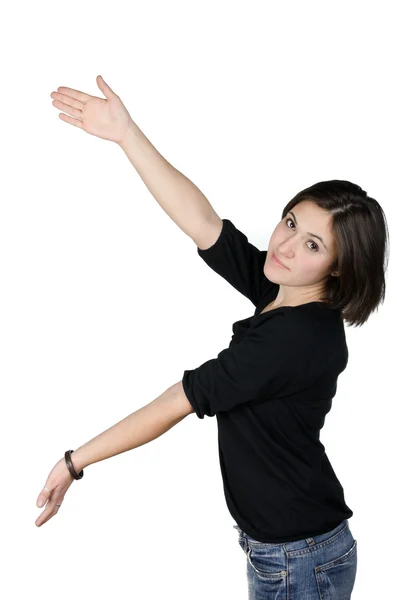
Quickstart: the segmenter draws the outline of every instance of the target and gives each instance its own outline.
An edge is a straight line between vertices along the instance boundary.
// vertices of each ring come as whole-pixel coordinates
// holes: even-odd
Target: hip
[[[232,526],[238,530],[238,542],[247,559],[247,575],[249,591],[249,600],[257,600],[269,597],[276,597],[282,599],[305,598],[305,600],[350,600],[355,580],[357,567],[357,540],[353,537],[347,518],[331,531],[311,537],[289,542],[273,543],[264,543],[256,540],[247,534],[237,525]]]

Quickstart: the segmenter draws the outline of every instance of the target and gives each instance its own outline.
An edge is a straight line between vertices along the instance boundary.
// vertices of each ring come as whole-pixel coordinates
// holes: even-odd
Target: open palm
[[[53,99],[53,105],[68,114],[59,113],[59,117],[63,120],[72,125],[82,128],[86,132],[101,138],[115,142],[120,143],[128,130],[129,125],[133,123],[130,115],[120,98],[111,89],[99,74],[96,80],[99,88],[106,98],[104,99],[67,87],[59,87],[57,91],[50,94]]]

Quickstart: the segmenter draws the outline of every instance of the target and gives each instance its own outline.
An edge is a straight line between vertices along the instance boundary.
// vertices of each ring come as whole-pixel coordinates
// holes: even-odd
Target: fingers
[[[62,457],[54,466],[46,480],[46,483],[39,495],[36,504],[40,508],[46,504],[45,509],[35,522],[36,526],[40,527],[44,523],[48,521],[52,516],[58,512],[59,508],[56,504],[61,504],[66,492],[72,483],[73,482],[73,478],[68,469],[64,457]]]
[[[84,104],[93,96],[74,89],[62,86],[57,88],[57,92],[69,96],[69,97],[79,101]]]
[[[62,113],[58,114],[61,119],[75,126],[82,128],[82,110],[85,105],[81,101],[60,93],[56,92],[52,92],[50,96],[54,99],[52,104],[56,107],[75,116],[77,118],[71,118],[66,114]],[[63,89],[67,90],[70,88],[58,88],[58,90]]]
[[[44,523],[48,521],[53,515],[57,513],[60,507],[56,505],[62,504],[63,496],[57,491],[57,487],[51,490],[45,485],[43,489],[39,496],[37,502],[37,506],[40,507],[44,506],[47,502],[45,509],[41,514],[35,521],[36,526],[40,527]]]
[[[67,115],[63,113],[59,113],[59,115],[58,115],[60,119],[65,121],[72,125],[82,128],[83,127],[83,123],[81,120],[70,117]]]
[[[58,511],[62,502],[63,498],[58,494],[53,493],[49,499],[46,506],[45,510],[41,514],[35,521],[36,526],[39,527],[53,517]]]
[[[101,75],[97,75],[97,82],[98,86],[101,90],[107,99],[108,98],[116,95],[107,83],[106,83]]]
[[[82,102],[69,96],[68,95],[57,92],[52,92],[50,95],[53,99],[62,102],[66,105],[70,106],[76,109],[82,110],[86,104],[86,102]]]
[[[39,495],[36,503],[38,507],[42,507],[47,501],[50,497],[52,492],[51,491],[48,487],[44,486],[43,490],[41,491]]]
[[[55,106],[61,110],[72,115],[81,120],[82,120],[82,110],[76,109],[78,108],[73,108],[71,105],[63,103],[63,102],[56,99],[54,99],[52,103]]]

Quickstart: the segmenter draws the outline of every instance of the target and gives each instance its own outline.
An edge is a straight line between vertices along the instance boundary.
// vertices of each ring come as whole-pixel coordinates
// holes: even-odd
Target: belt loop
[[[314,544],[315,544],[315,542],[313,538],[309,537],[310,538],[306,538],[306,541],[308,544],[310,546]]]

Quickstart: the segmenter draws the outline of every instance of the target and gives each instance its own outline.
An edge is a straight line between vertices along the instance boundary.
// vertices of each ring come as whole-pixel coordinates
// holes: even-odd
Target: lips
[[[287,268],[277,257],[273,251],[272,258],[273,262],[277,265],[281,267]]]

